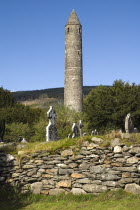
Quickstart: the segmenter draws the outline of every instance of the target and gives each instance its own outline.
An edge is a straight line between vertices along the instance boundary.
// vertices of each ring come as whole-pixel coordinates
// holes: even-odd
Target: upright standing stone
[[[134,131],[134,127],[131,117],[130,113],[128,113],[125,119],[125,129],[126,133],[133,133]]]
[[[80,136],[83,136],[83,128],[84,126],[81,119],[79,122],[79,124]]]
[[[76,123],[73,123],[72,128],[72,138],[74,138],[78,136],[78,131],[79,133],[78,127]]]
[[[73,10],[66,24],[65,29],[65,77],[64,96],[64,105],[76,110],[77,112],[81,112],[82,111],[83,99],[83,90],[82,92],[83,85],[83,81],[82,62],[82,27],[74,10]]]
[[[47,127],[46,128],[46,139],[47,143],[49,141],[53,141],[57,140],[57,129],[55,125],[56,116],[55,109],[54,111],[53,106],[50,106],[50,108],[47,113],[47,116],[49,120],[49,123]]]

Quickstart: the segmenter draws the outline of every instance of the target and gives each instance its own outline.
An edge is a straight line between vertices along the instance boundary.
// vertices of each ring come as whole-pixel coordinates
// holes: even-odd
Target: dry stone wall
[[[12,155],[7,155],[0,152],[0,185],[6,184],[11,186],[15,186],[23,192],[27,192],[47,194],[51,195],[63,192],[71,192],[75,194],[84,193],[92,193],[97,194],[103,192],[107,190],[114,190],[120,188],[133,188],[128,185],[135,185],[137,188],[137,194],[140,193],[140,145],[128,147],[123,144],[114,147],[104,148],[96,145],[92,143],[84,142],[83,146],[75,151],[71,148],[63,151],[57,151],[55,155],[50,155],[46,152],[39,151],[31,155],[27,154],[19,160]]]

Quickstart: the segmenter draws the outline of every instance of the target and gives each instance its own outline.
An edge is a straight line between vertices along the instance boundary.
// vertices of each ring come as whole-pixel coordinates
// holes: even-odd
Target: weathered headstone
[[[98,135],[98,131],[96,129],[91,132],[91,136],[94,135]]]
[[[28,143],[26,139],[24,137],[21,142],[22,143],[26,144],[27,143]]]
[[[81,119],[79,122],[79,124],[80,136],[84,135],[83,134],[83,128],[84,126]]]
[[[73,135],[72,133],[72,138],[74,138],[78,136],[78,131],[79,133],[78,127],[76,123],[73,123],[72,127],[72,131]]]
[[[125,119],[125,129],[126,133],[133,133],[134,131],[134,127],[132,119],[130,113],[128,113]]]
[[[55,109],[54,111],[53,106],[50,106],[50,108],[47,113],[47,116],[49,120],[49,123],[47,127],[46,128],[46,139],[47,143],[49,141],[53,141],[57,140],[57,129],[55,125],[56,116]]]
[[[22,136],[19,136],[18,141],[19,142],[21,142],[23,140]]]

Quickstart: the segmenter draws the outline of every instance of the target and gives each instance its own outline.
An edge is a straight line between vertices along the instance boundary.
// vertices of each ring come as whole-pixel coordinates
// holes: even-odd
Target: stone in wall
[[[131,184],[126,184],[125,189],[125,191],[135,194],[140,194],[140,186],[135,183]]]
[[[40,194],[42,190],[42,183],[40,182],[36,182],[30,185],[31,189],[31,192],[34,194]]]

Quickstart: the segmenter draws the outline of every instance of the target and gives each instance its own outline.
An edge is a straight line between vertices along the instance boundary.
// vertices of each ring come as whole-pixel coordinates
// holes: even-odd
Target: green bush
[[[6,108],[8,109],[3,110],[3,114],[7,123],[14,123],[12,122],[18,123],[22,123],[27,124],[25,123],[32,124],[38,121],[42,113],[42,110],[38,108],[31,108],[31,107],[20,104],[17,103],[17,104],[12,107]]]
[[[19,137],[20,136],[30,139],[32,135],[33,137],[35,132],[33,129],[33,125],[38,122],[43,112],[42,110],[38,108],[34,109],[28,106],[23,105],[16,102],[15,101],[11,92],[2,88],[0,88],[0,136],[2,140],[3,138],[3,137],[5,129],[5,123],[6,125],[6,130],[4,140],[9,141],[16,141]]]
[[[8,142],[8,140],[11,141],[15,141],[15,143],[18,139],[20,135],[21,136],[27,139],[28,140],[30,139],[33,134],[33,129],[28,125],[30,124],[16,123],[12,123],[10,124],[6,124],[6,129],[5,138]]]
[[[33,142],[38,141],[45,141],[46,139],[46,132],[47,120],[42,117],[38,122],[33,125],[34,135],[33,134],[30,140],[31,141]]]

